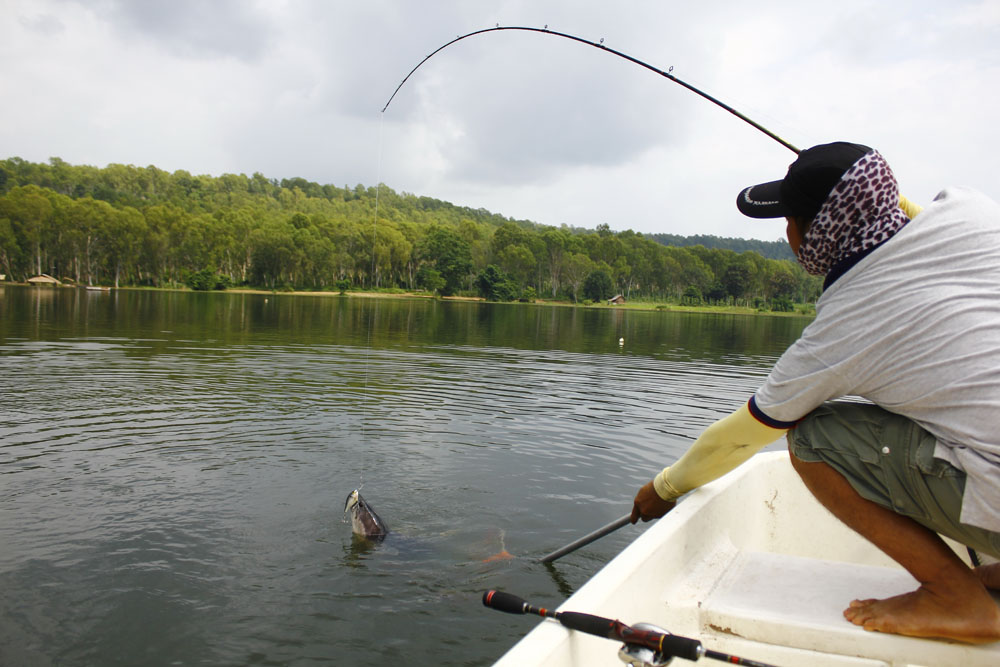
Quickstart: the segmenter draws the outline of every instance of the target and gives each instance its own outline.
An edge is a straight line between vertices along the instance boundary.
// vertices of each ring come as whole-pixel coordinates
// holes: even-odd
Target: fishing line
[[[368,414],[369,392],[369,366],[371,349],[372,333],[379,299],[373,299],[368,322],[364,361],[362,403],[360,436],[362,448],[360,482],[357,488],[360,492],[364,485],[364,472],[366,460],[364,448],[366,441],[366,426]],[[376,261],[377,227],[379,211],[383,149],[383,141],[384,113],[380,114],[374,212],[372,226],[372,249],[371,276],[374,285],[376,273]]]
[[[435,55],[455,43],[474,36],[508,30],[535,33],[560,37],[591,46],[624,59],[651,71],[676,83],[727,111],[797,154],[801,152],[797,147],[735,109],[709,94],[684,81],[672,74],[672,66],[665,71],[627,54],[604,45],[604,38],[597,42],[569,34],[548,29],[547,25],[543,28],[538,28],[519,26],[498,26],[475,31],[459,36],[439,47],[418,63],[404,78],[390,97],[382,110],[383,115],[398,92],[414,73],[426,62]]]

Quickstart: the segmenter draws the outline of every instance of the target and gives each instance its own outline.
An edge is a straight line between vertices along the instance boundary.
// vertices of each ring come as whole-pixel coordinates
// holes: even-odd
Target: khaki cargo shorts
[[[928,528],[981,552],[1000,558],[1000,534],[959,522],[966,474],[945,461],[933,457],[936,439],[915,422],[871,404],[834,402],[827,403],[813,411],[789,432],[789,449],[794,456],[805,462],[824,462],[840,472],[861,496],[883,507],[912,518]]]

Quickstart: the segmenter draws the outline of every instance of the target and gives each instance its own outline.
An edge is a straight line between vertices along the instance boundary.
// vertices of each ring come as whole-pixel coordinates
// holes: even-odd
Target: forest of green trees
[[[753,251],[685,244],[684,238],[613,231],[605,224],[595,230],[545,226],[380,187],[321,185],[298,178],[277,181],[261,175],[227,174],[216,177],[117,164],[102,168],[69,164],[58,158],[39,164],[12,157],[0,162],[0,273],[17,282],[41,273],[85,285],[215,288],[246,286],[274,289],[385,289],[424,290],[444,295],[479,295],[495,300],[544,298],[601,301],[619,292],[630,299],[654,299],[667,302],[722,303],[790,310],[792,303],[809,303],[819,295],[820,284],[791,259],[764,258],[782,245],[751,241]]]

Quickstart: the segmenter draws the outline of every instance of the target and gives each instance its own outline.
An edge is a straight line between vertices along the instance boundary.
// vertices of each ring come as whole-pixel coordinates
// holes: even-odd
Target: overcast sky
[[[377,184],[544,224],[683,234],[710,234],[772,240],[783,236],[784,221],[751,221],[737,214],[734,201],[742,186],[782,177],[794,153],[726,112],[660,76],[586,45],[536,33],[505,31],[465,39],[431,58],[403,87],[383,115],[381,110],[400,81],[422,58],[460,34],[495,25],[543,27],[604,43],[673,74],[729,104],[801,148],[842,138],[874,146],[887,157],[909,198],[926,203],[946,184],[973,185],[999,200],[1000,1],[803,1],[672,2],[668,0],[495,0],[491,2],[378,0],[0,0],[0,156],[43,162],[54,156],[75,164],[123,163],[203,174],[244,173],[352,186]]]

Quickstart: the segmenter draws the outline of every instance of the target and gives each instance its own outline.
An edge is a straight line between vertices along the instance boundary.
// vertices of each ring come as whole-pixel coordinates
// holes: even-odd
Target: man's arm
[[[788,430],[764,425],[752,415],[746,403],[736,411],[708,427],[688,450],[675,464],[664,469],[649,483],[640,489],[635,498],[632,514],[633,524],[641,517],[644,521],[661,516],[672,508],[676,499],[687,492],[719,477],[741,464],[766,445],[782,437]]]

